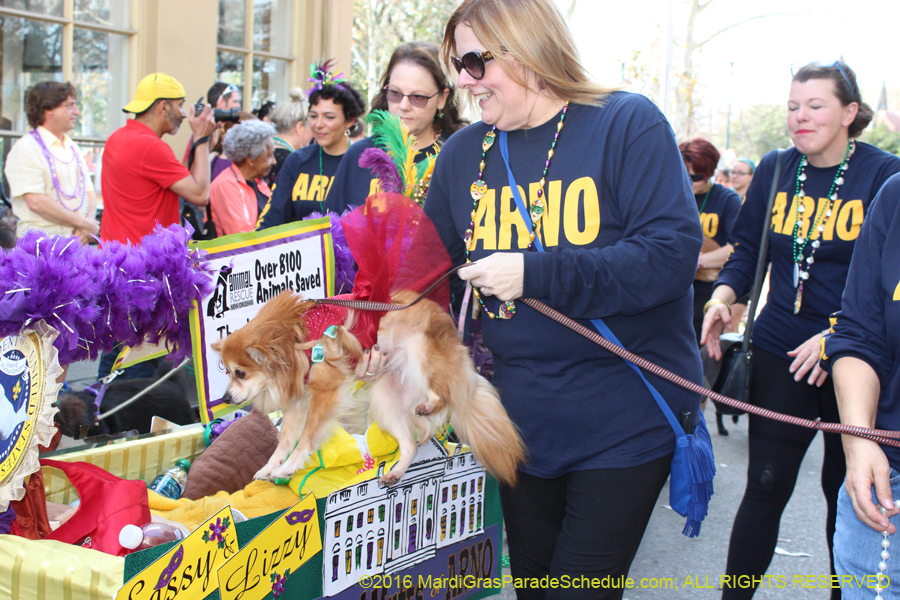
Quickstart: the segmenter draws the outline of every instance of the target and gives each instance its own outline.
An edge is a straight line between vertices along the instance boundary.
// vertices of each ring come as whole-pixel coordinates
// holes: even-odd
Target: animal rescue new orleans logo
[[[214,292],[207,304],[207,317],[220,318],[228,311],[254,305],[253,285],[251,271],[233,272],[233,266],[225,265],[220,268]]]

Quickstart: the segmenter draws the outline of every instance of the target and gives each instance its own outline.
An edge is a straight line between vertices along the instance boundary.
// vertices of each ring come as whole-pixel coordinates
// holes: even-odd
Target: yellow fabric
[[[122,585],[124,574],[124,558],[111,555],[73,545],[48,540],[34,541],[11,535],[0,535],[0,598],[23,600],[46,600],[57,599],[80,600],[112,599]]]
[[[140,82],[137,87],[134,99],[123,108],[123,112],[136,114],[145,111],[156,99],[177,99],[184,98],[186,93],[182,84],[172,77],[162,73],[154,73],[144,77]]]
[[[288,508],[298,502],[298,496],[286,486],[279,486],[266,481],[256,481],[250,483],[242,490],[230,495],[223,491],[194,501],[184,498],[173,500],[148,490],[149,507],[154,515],[182,523],[193,531],[208,519],[229,504],[248,518],[254,518]]]

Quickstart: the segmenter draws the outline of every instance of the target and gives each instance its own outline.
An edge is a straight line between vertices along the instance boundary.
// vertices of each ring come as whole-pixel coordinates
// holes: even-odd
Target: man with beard
[[[209,135],[217,128],[209,105],[196,117],[192,106],[184,106],[185,90],[177,80],[163,73],[154,73],[143,78],[137,87],[135,98],[122,109],[127,113],[133,113],[135,117],[109,137],[104,150],[101,180],[104,205],[101,227],[101,239],[137,243],[154,229],[157,223],[166,226],[179,222],[179,196],[198,207],[208,204],[210,182],[209,159]],[[186,117],[192,130],[196,155],[190,171],[178,161],[170,147],[161,139],[164,134],[175,135]]]

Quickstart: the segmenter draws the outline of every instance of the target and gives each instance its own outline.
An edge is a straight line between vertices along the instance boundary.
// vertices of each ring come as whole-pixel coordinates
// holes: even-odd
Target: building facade
[[[122,111],[143,75],[163,71],[181,81],[187,92],[187,102],[194,104],[217,79],[241,87],[243,110],[250,112],[265,102],[286,100],[291,86],[306,87],[310,63],[330,56],[337,59],[339,68],[350,72],[353,0],[0,0],[0,156],[4,159],[14,141],[29,130],[24,110],[25,90],[42,80],[72,81],[78,91],[81,115],[72,136],[87,154],[86,159],[98,185],[100,158],[105,137],[125,123],[126,115]],[[191,132],[183,126],[178,136],[164,138],[181,157]]]

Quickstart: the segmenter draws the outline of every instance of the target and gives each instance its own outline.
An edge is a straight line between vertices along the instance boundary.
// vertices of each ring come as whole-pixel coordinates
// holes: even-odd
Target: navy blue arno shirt
[[[301,220],[313,212],[322,212],[322,205],[330,191],[343,156],[333,156],[326,153],[317,145],[310,145],[297,150],[286,158],[278,173],[276,184],[269,202],[260,214],[257,230],[263,229]]]
[[[900,170],[900,158],[857,141],[830,217],[823,221],[824,230],[804,287],[801,310],[795,316],[794,305],[797,290],[793,283],[793,232],[797,207],[795,198],[796,180],[801,154],[794,147],[786,151],[773,212],[767,259],[771,266],[768,300],[756,322],[753,333],[754,345],[788,359],[787,353],[828,328],[829,316],[840,309],[840,303],[854,246],[871,201],[886,180]],[[733,229],[731,239],[734,250],[715,284],[728,284],[739,297],[750,291],[755,273],[760,239],[775,162],[775,152],[763,156]],[[816,215],[826,210],[828,202],[826,198],[838,167],[818,168],[810,164],[806,168],[803,233],[807,233]],[[808,243],[803,256],[808,257],[813,247]]]
[[[846,356],[853,356],[869,364],[881,382],[875,428],[895,431],[900,430],[900,175],[895,175],[886,182],[873,203],[861,230],[850,266],[840,312],[836,316],[831,334],[826,337],[823,367],[830,370],[837,359]],[[900,448],[882,445],[891,467],[900,471]]]
[[[525,252],[524,296],[539,299],[589,327],[589,319],[602,318],[626,348],[693,381],[701,381],[699,353],[692,328],[692,289],[702,237],[698,213],[672,130],[659,110],[645,97],[618,91],[607,98],[602,108],[571,104],[546,178],[547,207],[538,231],[547,252],[529,251],[527,229],[516,208],[498,142],[488,151],[483,178],[488,188],[477,209],[473,261],[501,251]],[[673,453],[675,434],[641,380],[623,360],[519,302],[512,320],[482,320],[485,342],[494,354],[496,384],[508,413],[522,432],[531,457],[523,471],[547,479],[575,470],[634,467]],[[456,265],[466,260],[463,240],[474,204],[468,190],[478,175],[482,141],[490,127],[480,122],[453,134],[440,152],[425,207]],[[536,128],[509,132],[509,152],[513,172],[527,204],[536,196],[540,176],[559,121],[559,114]],[[699,397],[651,375],[647,375],[677,415],[686,410],[697,423]],[[497,300],[488,297],[489,308],[497,313]]]

